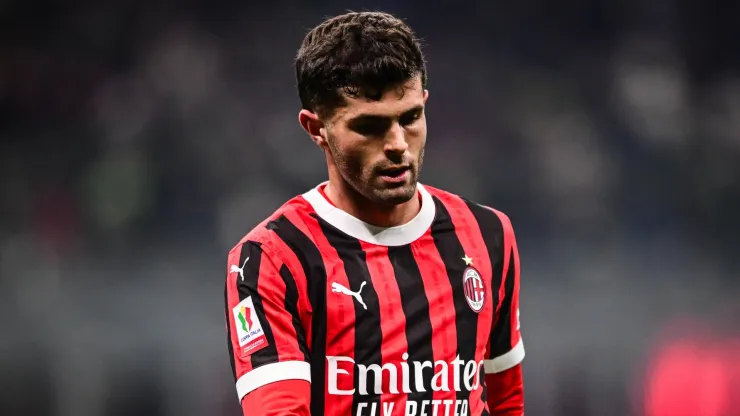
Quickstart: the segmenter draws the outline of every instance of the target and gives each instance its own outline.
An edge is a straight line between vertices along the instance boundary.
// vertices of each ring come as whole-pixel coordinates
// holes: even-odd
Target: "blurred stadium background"
[[[0,415],[106,416],[239,415],[227,359],[223,312],[223,290],[226,253],[246,231],[286,200],[325,179],[324,159],[298,127],[292,59],[304,33],[324,17],[350,9],[381,9],[403,15],[425,41],[429,66],[428,147],[423,181],[499,208],[511,216],[519,239],[523,265],[522,324],[528,352],[525,373],[528,415],[577,416],[740,416],[740,71],[740,3],[691,0],[586,0],[434,3],[416,0],[398,1],[98,1],[4,0],[0,10]]]

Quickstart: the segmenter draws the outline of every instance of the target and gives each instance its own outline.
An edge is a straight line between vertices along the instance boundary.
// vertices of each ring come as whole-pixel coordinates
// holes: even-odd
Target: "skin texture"
[[[299,122],[312,139],[325,152],[330,182],[324,192],[341,209],[367,223],[385,227],[401,225],[411,220],[420,210],[420,200],[414,197],[423,159],[427,130],[424,108],[429,92],[422,87],[421,79],[417,76],[402,85],[390,89],[378,100],[345,96],[346,105],[339,108],[325,118],[309,110],[300,110]],[[401,179],[384,176],[389,170],[402,167],[407,168]]]

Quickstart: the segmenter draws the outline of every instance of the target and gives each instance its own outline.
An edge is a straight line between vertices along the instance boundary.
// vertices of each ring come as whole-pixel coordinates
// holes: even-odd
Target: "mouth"
[[[409,175],[410,171],[410,166],[402,166],[393,168],[383,169],[379,171],[379,175],[383,180],[387,182],[394,183],[405,182]]]
[[[403,176],[406,172],[410,170],[410,167],[406,166],[402,166],[404,167],[400,167],[385,169],[380,170],[379,174],[382,176],[391,178],[395,178]]]

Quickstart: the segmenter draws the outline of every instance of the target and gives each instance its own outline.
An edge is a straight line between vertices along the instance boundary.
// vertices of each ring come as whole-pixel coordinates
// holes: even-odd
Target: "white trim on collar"
[[[329,203],[319,190],[326,182],[318,186],[302,195],[309,203],[321,218],[342,232],[360,240],[373,244],[387,246],[399,246],[409,244],[421,237],[431,226],[436,214],[435,204],[430,193],[418,182],[417,188],[422,198],[422,205],[418,214],[409,222],[400,226],[388,227],[379,227],[364,222]]]

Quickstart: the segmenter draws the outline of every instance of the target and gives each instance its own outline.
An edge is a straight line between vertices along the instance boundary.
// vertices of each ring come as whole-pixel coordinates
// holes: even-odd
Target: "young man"
[[[329,180],[286,204],[248,234],[229,252],[226,287],[226,306],[229,352],[238,395],[245,415],[318,416],[523,415],[523,390],[521,364],[525,353],[519,332],[519,257],[511,223],[505,214],[418,182],[426,139],[426,68],[420,46],[411,29],[400,20],[385,13],[347,13],[327,20],[306,34],[295,61],[300,101],[299,123],[326,155]]]

